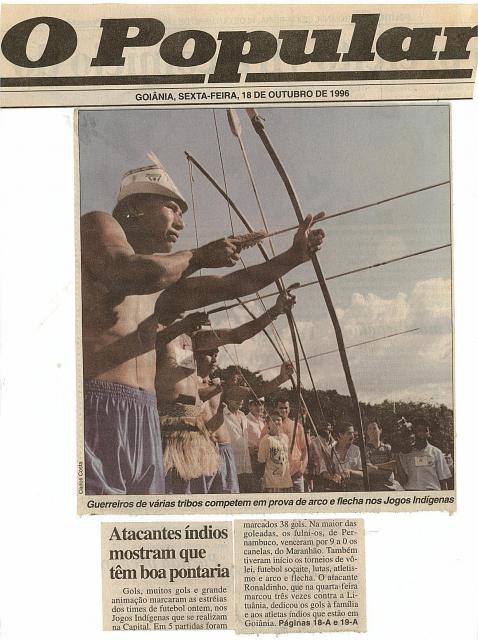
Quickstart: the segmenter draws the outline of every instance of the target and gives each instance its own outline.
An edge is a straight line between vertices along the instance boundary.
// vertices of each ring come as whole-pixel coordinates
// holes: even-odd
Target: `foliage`
[[[403,417],[408,421],[412,422],[418,418],[424,418],[431,424],[431,436],[430,441],[444,452],[454,452],[454,415],[452,410],[443,404],[439,405],[422,402],[409,402],[401,401],[393,402],[386,400],[378,404],[361,403],[364,428],[369,420],[377,420],[383,429],[383,440],[393,443],[399,433],[398,420]],[[318,403],[313,390],[303,389],[302,394],[313,420],[314,424],[318,427],[329,422],[335,427],[340,421],[348,421],[353,422],[350,397],[340,394],[335,390],[318,391],[319,399]],[[218,370],[218,377],[225,378],[239,369],[249,385],[254,389],[263,381],[262,377],[242,367],[229,366],[225,369]],[[266,399],[266,405],[271,405],[280,396],[286,395],[290,402],[293,414],[297,411],[296,395],[294,391],[280,389]]]

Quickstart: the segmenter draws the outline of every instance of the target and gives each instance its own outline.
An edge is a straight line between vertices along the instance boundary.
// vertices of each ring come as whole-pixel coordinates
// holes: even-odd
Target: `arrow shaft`
[[[228,119],[234,136],[237,138],[253,191],[264,227],[266,231],[272,256],[276,255],[274,244],[271,237],[278,234],[276,233],[269,233],[269,229],[265,213],[255,181],[255,180],[242,137],[242,131],[239,118],[235,110],[227,109]],[[295,332],[296,336],[306,367],[315,396],[318,408],[323,415],[319,394],[314,381],[300,334],[299,330],[292,312],[291,311],[290,316],[291,323],[289,323],[291,334]],[[279,281],[282,290],[286,290],[282,277]],[[291,229],[283,229],[280,233],[284,233]],[[295,437],[294,435],[291,447],[293,447]],[[300,386],[297,391],[300,396]],[[298,358],[297,364],[301,361]]]
[[[450,180],[446,180],[441,182],[397,195],[367,204],[345,210],[332,214],[323,217],[322,220],[326,220],[334,218],[356,212],[360,211],[376,206],[383,204],[405,197],[449,184],[450,184]]]
[[[336,274],[325,278],[328,281],[340,278],[346,276],[394,263],[407,259],[446,248],[451,247],[451,243],[447,243],[439,246],[404,255],[399,257],[347,271]],[[208,314],[213,314],[222,311],[228,310],[237,307],[239,303],[235,303],[230,305],[216,307],[208,311]],[[319,283],[317,279],[312,281],[298,285],[296,289],[305,288]],[[255,301],[253,298],[248,298],[242,301],[245,304],[249,304]],[[266,299],[277,294],[270,293],[262,295],[262,299]]]
[[[364,345],[370,344],[388,339],[398,336],[415,332],[420,330],[420,328],[413,328],[405,331],[397,332],[376,338],[348,345],[346,345],[346,349],[350,349]],[[338,349],[334,349],[312,355],[307,356],[309,360],[320,357],[332,354],[338,352]],[[260,369],[254,372],[256,374],[262,373],[276,368],[281,365],[272,366]]]
[[[197,168],[224,198],[230,207],[236,214],[240,220],[249,232],[253,232],[253,227],[247,219],[227,193],[210,174],[192,155],[185,151],[186,158]],[[297,387],[300,391],[301,385],[300,360],[297,338],[294,329],[290,310],[286,315],[288,322],[294,351],[295,359],[297,382]],[[260,243],[258,247],[265,261],[270,261],[268,253]],[[278,291],[282,292],[284,289],[279,279],[276,283]]]

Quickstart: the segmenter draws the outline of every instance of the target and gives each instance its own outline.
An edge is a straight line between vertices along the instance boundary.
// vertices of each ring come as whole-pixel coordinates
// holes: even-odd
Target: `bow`
[[[185,151],[186,158],[197,168],[223,197],[245,227],[251,233],[255,231],[246,216],[241,212],[235,203],[226,192],[211,175],[192,155]],[[301,392],[300,365],[300,358],[297,339],[294,328],[292,315],[289,310],[286,315],[288,321],[294,352],[296,376],[297,380],[296,385],[298,400],[298,408],[300,408],[301,395],[299,396]],[[265,261],[270,261],[269,254],[260,243],[258,247]],[[280,281],[276,281],[277,288],[280,293],[284,291],[284,287]],[[295,434],[298,422],[299,411],[298,410],[294,425],[294,434]],[[293,448],[294,441],[290,444]]]
[[[278,232],[270,233],[265,213],[261,202],[251,166],[246,151],[242,138],[242,130],[240,121],[234,109],[229,108],[227,111],[228,120],[231,131],[238,141],[241,152],[247,171],[265,230],[264,239],[268,238],[272,256],[276,255],[275,249],[272,238]],[[299,344],[303,357],[315,395],[319,410],[321,406],[319,395],[312,374],[308,360],[296,322],[291,311],[288,317],[289,329],[294,343],[294,334]],[[291,452],[295,443],[299,412],[301,405],[300,401],[301,397],[301,388],[299,383],[297,389],[297,419],[295,420],[291,444]],[[297,361],[297,351],[294,347],[294,351],[296,358],[296,368],[300,366],[300,359]],[[308,443],[307,436],[305,432],[305,424],[303,420],[304,436],[308,448]],[[279,279],[280,288],[285,289],[283,279]],[[292,230],[290,228],[279,231],[279,233]],[[315,222],[319,219],[321,215],[315,216]],[[311,420],[314,430],[317,432],[315,425]]]
[[[322,269],[316,254],[312,254],[311,259],[326,305],[334,330],[341,360],[352,404],[355,425],[357,429],[359,445],[361,456],[364,486],[367,492],[370,488],[366,459],[364,435],[360,405],[351,373],[341,328],[334,305],[323,274]],[[248,108],[246,111],[255,130],[267,151],[286,189],[298,221],[302,222],[304,218],[298,198],[288,174],[269,138],[262,120],[255,109]]]

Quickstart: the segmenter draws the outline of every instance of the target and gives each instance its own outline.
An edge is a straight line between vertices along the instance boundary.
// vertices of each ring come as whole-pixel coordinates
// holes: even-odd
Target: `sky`
[[[331,106],[260,109],[267,131],[295,186],[304,211],[334,213],[449,180],[450,168],[449,106],[445,105],[407,105],[382,106]],[[420,331],[348,350],[349,360],[359,399],[369,403],[387,399],[452,404],[451,266],[451,252],[448,248],[328,282],[347,345],[418,327]],[[189,204],[193,190],[196,216],[190,207],[185,217],[186,226],[176,250],[196,246],[195,221],[200,244],[231,233],[231,223],[226,202],[195,169],[190,183],[186,149],[224,186],[215,119],[229,195],[257,229],[264,228],[236,138],[230,133],[225,109],[147,109],[79,110],[80,213],[95,210],[111,211],[115,204],[121,177],[126,170],[149,164],[147,153],[154,150]],[[450,185],[442,186],[322,223],[327,238],[318,256],[326,277],[450,242]],[[282,229],[297,223],[290,201],[266,151],[243,110],[238,110],[244,142],[270,230]],[[312,355],[336,348],[335,335],[318,285],[297,290],[294,314],[307,354]],[[238,361],[253,371],[278,364],[278,357],[262,334],[239,346],[221,350],[220,363],[223,367]],[[309,360],[317,387],[348,393],[339,357],[337,353]],[[212,316],[213,327],[235,326],[249,319],[242,308]],[[286,276],[285,283],[308,282],[316,278],[311,264],[305,264]],[[274,325],[292,357],[291,342],[285,318],[280,318]],[[286,249],[292,241],[293,232],[274,238],[276,252]],[[242,253],[246,265],[263,260],[256,247]],[[234,233],[245,232],[239,221],[233,218]],[[262,307],[256,302],[250,309],[259,314]],[[265,379],[274,376],[279,369],[264,373]],[[302,375],[305,387],[310,387],[305,371]],[[275,298],[268,298],[264,304],[271,307]]]

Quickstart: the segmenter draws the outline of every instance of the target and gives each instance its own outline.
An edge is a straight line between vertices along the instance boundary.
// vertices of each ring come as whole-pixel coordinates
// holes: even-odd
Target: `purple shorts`
[[[160,425],[155,394],[150,392],[124,385],[101,380],[84,380],[84,442],[86,495],[105,495],[124,494],[135,495],[164,494],[164,477]]]

